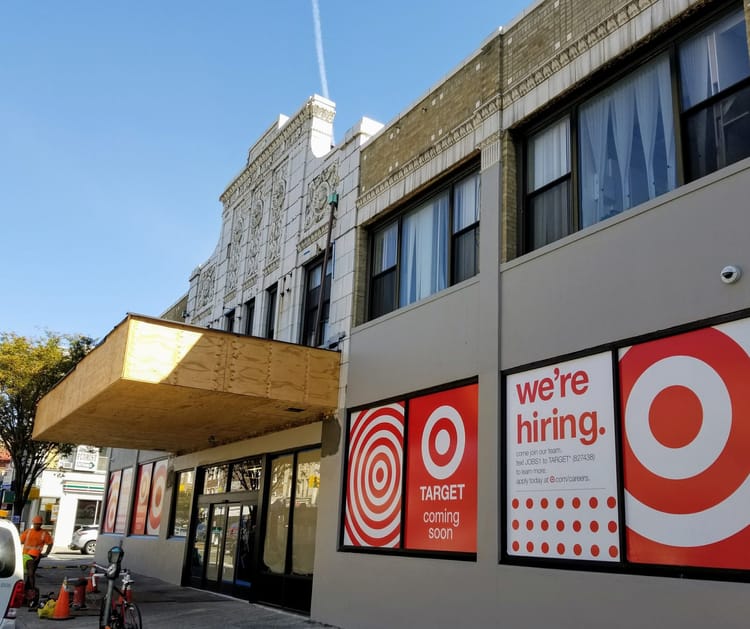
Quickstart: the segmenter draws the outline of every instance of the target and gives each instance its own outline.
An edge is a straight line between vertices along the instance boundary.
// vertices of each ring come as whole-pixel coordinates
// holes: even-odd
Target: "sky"
[[[0,331],[41,338],[45,333],[82,334],[101,340],[130,312],[158,316],[187,292],[190,272],[209,258],[218,241],[221,221],[220,195],[244,167],[248,150],[280,114],[293,115],[312,94],[328,95],[336,104],[335,141],[365,116],[387,124],[479,48],[485,39],[526,10],[532,0],[403,1],[311,0],[0,0]]]

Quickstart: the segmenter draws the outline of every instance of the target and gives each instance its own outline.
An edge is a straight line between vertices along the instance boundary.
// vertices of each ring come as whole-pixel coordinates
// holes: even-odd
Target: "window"
[[[235,316],[235,311],[236,310],[232,309],[225,314],[225,330],[230,332],[234,332]]]
[[[277,285],[274,285],[266,290],[267,296],[267,305],[265,327],[265,338],[274,339],[275,329],[276,309]]]
[[[188,470],[176,473],[176,481],[174,511],[172,526],[170,532],[170,536],[186,536],[187,534],[190,521],[190,510],[195,480],[195,470]]]
[[[275,457],[271,462],[270,475],[269,505],[267,510],[265,535],[262,552],[263,571],[276,574],[312,575],[313,571],[317,514],[317,502],[320,480],[320,448]]]
[[[302,343],[309,346],[320,346],[329,335],[329,314],[332,268],[332,259],[328,258],[324,282],[322,276],[323,260],[318,260],[306,268],[306,283],[304,307],[304,314]],[[321,319],[318,323],[319,306],[321,311]],[[318,328],[316,335],[316,323]]]
[[[478,273],[480,179],[479,172],[454,181],[438,189],[430,196],[373,231],[371,241],[370,298],[370,318],[372,319],[415,302]]]
[[[684,119],[686,154],[686,176],[688,180],[695,179],[750,155],[750,87],[747,80],[750,75],[745,24],[742,12],[738,11],[713,25],[684,43],[679,49],[681,104]]]
[[[255,300],[254,298],[245,303],[244,312],[244,334],[249,336],[253,335],[253,329],[255,314]]]
[[[677,187],[680,157],[676,150],[682,121],[684,154],[682,158],[686,180],[691,180],[750,155],[750,65],[742,11],[737,11],[677,46],[677,65],[666,51],[594,96],[573,105],[567,114],[528,136],[526,142],[524,225],[524,250],[532,250],[618,214]],[[677,72],[683,120],[674,117],[672,77]]]

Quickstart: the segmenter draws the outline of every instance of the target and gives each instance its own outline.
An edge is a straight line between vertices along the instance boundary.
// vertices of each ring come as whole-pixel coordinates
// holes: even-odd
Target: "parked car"
[[[25,605],[24,578],[23,572],[22,549],[17,528],[8,520],[0,519],[0,614],[0,629],[16,629],[16,622],[17,610]]]
[[[80,550],[82,554],[90,555],[95,553],[98,534],[98,525],[82,525],[74,531],[69,547],[72,550]]]

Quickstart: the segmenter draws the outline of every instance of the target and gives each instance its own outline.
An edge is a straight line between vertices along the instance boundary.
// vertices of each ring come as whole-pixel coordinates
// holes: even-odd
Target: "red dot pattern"
[[[510,505],[511,527],[508,532],[508,542],[509,552],[522,556],[530,556],[607,561],[620,559],[619,542],[620,529],[617,497],[600,492],[583,492],[579,495],[553,496],[526,498],[512,498]]]

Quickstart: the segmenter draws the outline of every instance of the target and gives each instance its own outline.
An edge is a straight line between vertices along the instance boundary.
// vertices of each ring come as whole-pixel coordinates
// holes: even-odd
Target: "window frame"
[[[188,469],[179,470],[174,473],[174,485],[168,531],[168,538],[174,538],[187,539],[189,535],[190,531],[191,522],[194,510],[194,505],[196,497],[197,478],[198,476],[196,468],[186,468]],[[188,498],[187,513],[187,531],[183,534],[175,533],[175,526],[177,522],[177,507],[180,496],[180,479],[183,474],[192,474],[193,478],[192,485],[192,490]]]
[[[247,336],[253,336],[253,330],[255,315],[255,297],[254,297],[245,302],[243,310],[244,310],[244,320],[243,333]]]
[[[478,275],[479,271],[479,240],[481,221],[481,171],[478,159],[473,158],[422,192],[414,196],[398,207],[385,218],[374,223],[368,230],[368,248],[366,321],[373,320],[406,307]],[[403,223],[405,219],[421,211],[426,205],[439,199],[441,195],[447,195],[446,254],[446,286],[433,291],[427,296],[418,298],[408,303],[401,303],[400,291],[401,285]],[[477,220],[457,230],[454,229],[455,190],[458,184],[472,177],[478,177]],[[475,233],[475,247],[477,251],[474,274],[457,280],[456,242],[464,235],[472,231]],[[396,241],[395,264],[374,273],[375,263],[375,247],[378,234],[382,234],[396,225]],[[395,276],[388,292],[390,297],[388,303],[376,300],[375,283],[392,275]]]
[[[277,299],[278,293],[278,284],[275,283],[266,289],[266,313],[264,324],[264,337],[268,339],[273,339],[275,334],[276,322]]]
[[[330,320],[330,304],[334,262],[331,248],[326,263],[327,267],[325,275],[322,271],[325,255],[321,254],[304,267],[304,275],[305,279],[302,312],[302,319],[300,343],[307,346],[320,347],[326,341],[324,332],[326,325]],[[317,334],[318,338],[310,342],[310,336],[316,332],[310,328],[315,326],[319,302],[322,309],[321,324]],[[314,288],[310,289],[310,280],[312,275],[319,267],[321,271],[321,282]],[[318,294],[319,289],[323,291],[323,297],[322,302],[319,301]],[[310,316],[314,317],[311,321]]]

